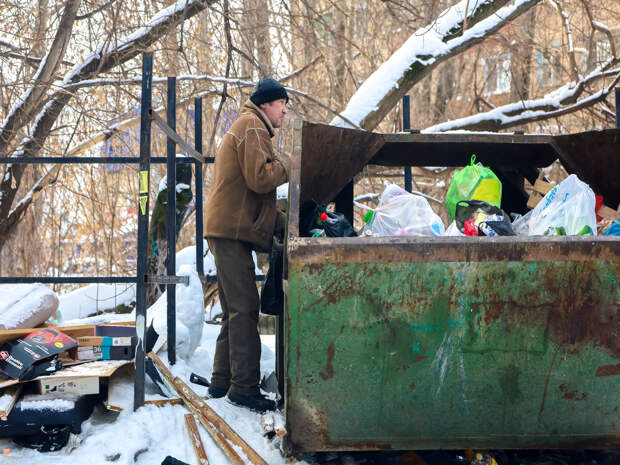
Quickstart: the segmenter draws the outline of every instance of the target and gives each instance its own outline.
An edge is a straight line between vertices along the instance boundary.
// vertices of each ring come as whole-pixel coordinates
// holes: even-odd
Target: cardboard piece
[[[0,370],[5,376],[18,379],[22,381],[34,378],[46,372],[54,372],[61,368],[62,364],[57,359],[57,354],[77,346],[77,342],[73,339],[56,328],[49,327],[33,331],[24,337],[6,342],[0,346]]]
[[[50,375],[37,377],[35,380],[47,380],[67,378],[78,377],[88,377],[92,376],[101,377],[109,377],[119,368],[132,362],[128,360],[110,360],[106,361],[93,361],[65,368]],[[20,381],[16,379],[9,379],[4,381],[0,380],[0,389],[20,383]]]
[[[84,395],[93,394],[99,394],[99,377],[95,376],[90,376],[88,377],[76,377],[47,379],[36,380],[39,394],[60,393]]]

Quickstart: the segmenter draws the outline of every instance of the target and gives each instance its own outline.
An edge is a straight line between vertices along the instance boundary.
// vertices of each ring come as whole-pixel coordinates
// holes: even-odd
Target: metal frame
[[[175,189],[168,189],[168,254],[167,275],[146,275],[147,267],[149,213],[150,163],[167,163],[167,178],[176,181],[176,163],[195,163],[196,211],[196,269],[202,281],[213,282],[217,280],[216,276],[204,276],[203,256],[204,252],[202,211],[203,177],[202,163],[214,163],[214,157],[203,157],[200,152],[202,151],[202,99],[195,98],[195,148],[191,147],[179,137],[175,130],[176,78],[172,77],[168,79],[167,123],[163,122],[152,110],[152,53],[143,53],[142,80],[140,142],[140,157],[134,157],[0,157],[0,164],[26,163],[31,164],[139,164],[139,183],[137,249],[138,255],[136,276],[127,276],[79,277],[75,276],[55,277],[0,277],[0,283],[136,283],[136,330],[138,338],[135,361],[134,410],[144,404],[146,319],[146,283],[166,284],[169,298],[168,302],[168,340],[173,342],[169,351],[169,363],[174,364],[176,360],[175,345],[175,285],[180,284],[189,285],[189,276],[175,276],[176,249],[175,212],[176,205]],[[167,157],[150,157],[152,120],[167,136]],[[175,150],[177,144],[194,158],[177,158]]]

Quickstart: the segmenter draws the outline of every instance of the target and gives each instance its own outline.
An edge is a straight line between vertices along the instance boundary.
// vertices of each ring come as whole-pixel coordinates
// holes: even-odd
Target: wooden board
[[[190,413],[185,414],[185,420],[189,436],[196,455],[197,460],[200,465],[208,465],[209,463],[201,438],[194,416]]]
[[[133,360],[109,360],[107,361],[95,361],[64,368],[50,375],[37,377],[32,380],[24,381],[27,382],[36,380],[59,379],[69,377],[89,377],[93,376],[104,377],[109,377],[119,368],[128,364],[133,364]],[[21,382],[16,379],[6,379],[0,382],[0,389],[15,385]]]
[[[89,325],[66,326],[61,326],[55,327],[60,331],[75,339],[85,336],[94,336],[94,332],[95,324],[87,324]],[[11,340],[26,336],[40,328],[28,328],[22,329],[0,331],[0,344],[5,342]],[[114,325],[130,326],[135,325],[135,321],[129,322],[113,322]]]

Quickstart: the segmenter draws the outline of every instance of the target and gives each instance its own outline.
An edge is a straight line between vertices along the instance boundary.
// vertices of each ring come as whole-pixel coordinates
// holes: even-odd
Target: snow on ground
[[[181,405],[160,407],[149,405],[136,410],[126,409],[119,414],[98,407],[90,418],[83,423],[81,435],[73,435],[67,446],[56,452],[42,453],[18,446],[9,439],[0,438],[0,464],[46,465],[51,462],[96,465],[160,464],[168,454],[191,465],[198,463],[187,433],[184,415],[190,411]],[[220,326],[204,323],[204,317],[221,311],[219,304],[203,313],[201,304],[203,297],[195,269],[195,248],[190,246],[177,254],[178,274],[190,275],[190,285],[177,287],[177,316],[189,340],[177,347],[177,363],[170,368],[173,374],[181,378],[200,396],[206,396],[207,388],[189,382],[190,373],[194,372],[209,379],[212,371],[212,362]],[[263,436],[261,415],[233,405],[225,399],[209,399],[208,403],[270,465],[305,463],[285,460],[278,450],[279,437],[271,441]],[[63,324],[88,324],[131,320],[132,315],[103,314],[92,316],[101,305],[100,299],[92,293],[92,285],[59,298],[66,303],[62,315],[87,315],[86,318],[63,319]],[[275,335],[262,335],[261,376],[267,376],[275,370]],[[199,430],[211,465],[229,465],[228,460],[212,440],[200,423]],[[149,310],[154,316],[166,308],[166,293]],[[205,260],[205,274],[216,274],[212,257],[209,253]],[[61,398],[51,401],[46,397],[46,406],[57,403],[57,408],[66,408],[67,399]],[[126,405],[132,405],[133,392],[131,388],[126,391]],[[283,425],[282,413],[274,413],[275,425]],[[0,296],[0,308],[9,298],[7,294]],[[163,350],[158,354],[162,360],[167,361],[167,352]],[[105,294],[100,285],[98,297]]]
[[[146,406],[135,411],[125,410],[118,415],[98,408],[92,416],[82,424],[82,433],[70,440],[69,445],[57,452],[43,453],[17,446],[9,439],[0,439],[0,450],[9,449],[10,453],[0,455],[0,464],[44,465],[52,462],[96,465],[113,463],[118,465],[141,464],[160,464],[168,454],[190,464],[198,464],[186,431],[184,415],[189,412],[184,406],[168,406],[162,407]],[[224,399],[211,399],[206,402],[234,429],[271,465],[301,463],[305,462],[289,462],[282,457],[277,447],[279,439],[272,441],[264,438],[261,423],[261,415],[233,405]],[[203,323],[201,340],[192,357],[187,361],[179,358],[171,370],[175,376],[182,378],[198,395],[206,396],[206,388],[189,382],[189,377],[192,371],[209,379],[212,369],[212,361],[220,326]],[[275,370],[275,336],[265,334],[262,338],[261,375],[265,376]],[[222,465],[230,463],[200,424],[199,430],[211,465]],[[274,413],[276,424],[283,424],[282,414]],[[167,361],[166,351],[159,354],[162,360]],[[118,455],[115,461],[110,460]],[[61,403],[67,400],[59,399]]]
[[[116,307],[122,304],[128,305],[135,300],[135,284],[91,284],[80,288],[72,292],[65,294],[59,296],[59,304],[56,320],[61,324],[66,320],[84,318]]]

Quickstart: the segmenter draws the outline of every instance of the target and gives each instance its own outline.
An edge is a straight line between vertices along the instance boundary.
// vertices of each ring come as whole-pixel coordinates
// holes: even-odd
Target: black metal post
[[[199,276],[204,276],[204,258],[203,235],[203,170],[202,163],[195,161],[195,204],[196,226],[196,269]],[[195,133],[195,147],[196,151],[202,154],[202,99],[197,97],[194,101],[195,112],[194,117],[195,123],[194,127]]]
[[[167,275],[172,276],[176,275],[176,143],[169,137],[167,137]],[[171,365],[176,363],[176,284],[166,284],[167,296],[167,336],[168,360]],[[171,129],[176,130],[176,77],[168,77],[167,84],[167,124]]]
[[[150,154],[151,140],[151,122],[147,112],[151,109],[152,85],[152,53],[143,53],[141,109],[139,183],[138,213],[137,264],[136,312],[136,323],[137,343],[135,361],[134,410],[143,405],[145,396],[145,353],[146,331],[146,293],[145,278],[147,270],[147,255],[149,215]]]
[[[406,94],[403,98],[403,130],[406,131],[410,129],[410,97]],[[404,166],[404,178],[405,190],[409,192],[413,191],[412,190],[412,171],[411,166]]]
[[[616,87],[616,127],[620,129],[620,87]]]

